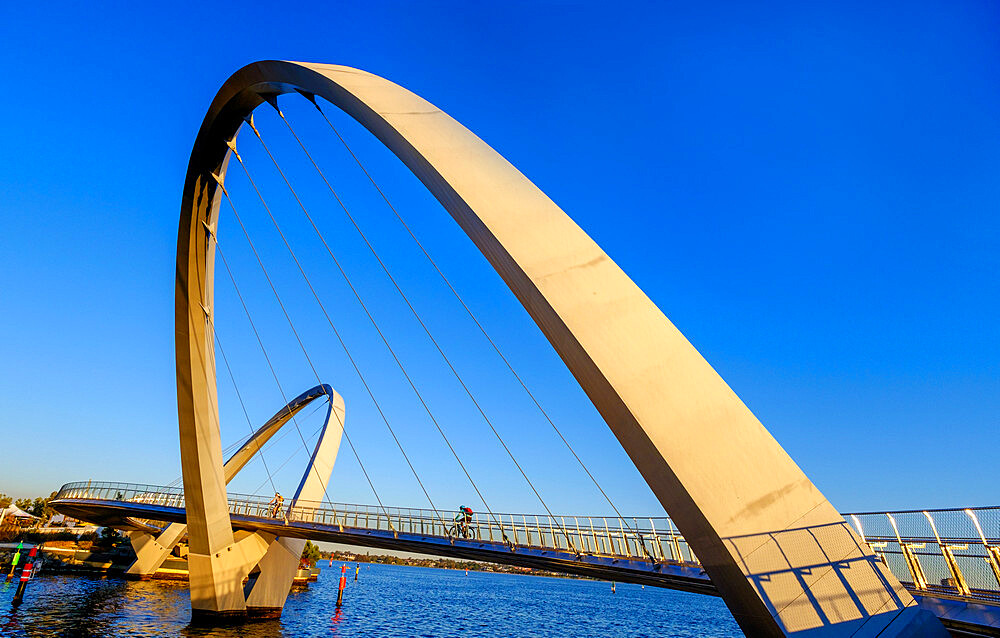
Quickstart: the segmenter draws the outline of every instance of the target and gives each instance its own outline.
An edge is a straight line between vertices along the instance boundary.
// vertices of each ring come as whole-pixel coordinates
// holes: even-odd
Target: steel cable
[[[499,442],[553,522],[562,532],[570,546],[576,549],[567,531],[556,522],[556,518],[478,401],[441,346],[399,285],[380,256],[370,242],[339,195],[329,182],[322,170],[313,159],[301,140],[275,103],[271,103],[316,170],[374,257],[429,339]],[[268,154],[275,161],[255,127],[252,127]]]
[[[241,156],[231,144],[233,152],[257,195],[304,279],[345,352],[383,419],[390,433],[433,510],[438,511],[416,470],[391,426],[380,405],[375,398],[368,383],[350,352],[317,293],[294,251],[289,243],[252,177]],[[277,292],[255,248],[254,253],[277,298]],[[318,379],[318,374],[300,338],[298,342]],[[244,225],[240,222],[248,241],[253,245]],[[256,133],[256,129],[251,118],[246,121]],[[282,309],[291,325],[291,320],[282,303]],[[441,524],[445,524],[443,518]],[[298,335],[296,331],[296,339]]]
[[[423,245],[353,150],[314,98],[308,94],[303,94],[317,109],[330,128],[392,212],[394,216],[478,328],[544,418],[550,425],[610,506],[622,521],[626,519],[569,442],[533,393],[490,335],[460,294]],[[655,561],[651,554],[644,548],[646,555]]]
[[[490,516],[498,525],[505,540],[506,536],[499,521],[494,515],[487,502],[459,456],[444,432],[442,428],[414,382],[394,350],[390,344],[351,280],[330,247],[327,241],[304,205],[301,201],[264,141],[252,120],[248,118],[248,122],[259,140],[301,209],[337,267],[338,270],[352,292],[391,355],[433,423],[443,438],[476,492]],[[327,318],[333,328],[333,323],[311,285],[310,283],[309,286],[327,317]],[[307,282],[309,281],[296,257],[296,263]],[[425,494],[432,505],[432,509],[438,510],[433,504],[429,495],[425,490]],[[285,245],[292,254],[294,259],[294,252],[286,240]],[[409,464],[409,459],[400,444],[400,449]],[[272,215],[271,217],[277,227],[277,223]],[[446,524],[442,518],[442,524]],[[247,171],[245,165],[243,170]],[[282,238],[284,241],[284,236],[282,233]],[[261,196],[261,201],[264,201]],[[416,473],[414,469],[415,477]]]

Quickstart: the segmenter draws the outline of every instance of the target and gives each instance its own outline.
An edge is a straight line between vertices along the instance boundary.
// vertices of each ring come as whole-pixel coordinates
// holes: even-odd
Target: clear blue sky
[[[2,3],[0,45],[7,93],[0,105],[0,301],[0,433],[3,437],[0,490],[19,496],[47,493],[67,481],[89,479],[165,483],[179,475],[172,331],[174,256],[181,184],[194,136],[215,91],[232,71],[253,60],[275,58],[348,64],[386,76],[443,108],[506,156],[574,218],[674,321],[834,503],[843,510],[1000,504],[995,471],[1000,435],[1000,363],[998,264],[1000,180],[1000,6],[986,1],[879,3],[611,3],[340,3],[192,4]],[[655,500],[567,372],[485,262],[425,191],[357,127],[338,119],[401,209],[548,407],[623,511],[657,513]],[[563,512],[609,511],[455,308],[309,109],[289,99],[286,106],[442,339],[553,508]],[[269,111],[259,124],[301,176],[302,187],[416,374],[494,508],[540,510],[483,425],[431,357],[405,314]],[[348,427],[386,504],[424,506],[424,499],[269,229],[235,167],[232,188],[295,308],[322,375],[348,399]],[[315,250],[306,260],[353,341],[438,506],[477,505],[473,494],[338,282],[325,255]],[[226,208],[219,237],[261,321],[289,396],[316,382],[286,331]],[[218,277],[220,331],[254,422],[263,421],[281,404],[226,278]],[[373,502],[346,445],[330,492],[335,501]],[[293,230],[297,212],[249,135],[240,144]],[[224,445],[248,431],[227,377],[220,376]],[[273,472],[299,445],[292,433],[267,456]],[[283,493],[293,491],[305,452],[278,473]],[[253,491],[267,476],[256,462],[232,489]]]

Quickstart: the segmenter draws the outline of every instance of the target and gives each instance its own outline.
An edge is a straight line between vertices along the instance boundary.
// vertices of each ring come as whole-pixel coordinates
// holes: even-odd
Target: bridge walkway
[[[453,529],[456,512],[334,503],[300,503],[275,514],[265,497],[229,494],[229,510],[234,530],[262,531],[282,536],[535,568],[603,579],[718,595],[691,549],[668,517],[550,516],[522,514],[475,515],[465,536]],[[1000,635],[1000,507],[844,514],[846,518],[923,607],[931,608],[951,629],[964,628],[972,635]],[[88,481],[64,485],[50,504],[58,511],[82,520],[126,530],[157,531],[165,523],[186,521],[183,489],[158,486]]]
[[[587,516],[550,517],[541,515],[515,514],[475,515],[465,536],[454,528],[455,512],[345,504],[308,503],[274,512],[266,497],[229,494],[229,510],[234,530],[263,531],[282,536],[506,564],[715,595],[716,591],[687,544],[667,517],[620,518]],[[66,484],[49,504],[59,512],[81,519],[125,530],[156,531],[162,523],[186,521],[183,489],[123,483],[82,482]]]

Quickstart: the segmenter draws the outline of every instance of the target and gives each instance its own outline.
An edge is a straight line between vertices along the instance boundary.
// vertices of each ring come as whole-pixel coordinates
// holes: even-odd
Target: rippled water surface
[[[230,627],[206,628],[189,626],[190,614],[187,586],[183,583],[126,581],[83,576],[41,575],[30,583],[23,605],[15,612],[11,610],[14,584],[0,585],[0,636],[211,636],[216,637],[353,636],[475,637],[484,636],[589,636],[604,638],[616,636],[735,637],[743,636],[719,598],[619,583],[615,595],[605,582],[474,572],[453,571],[401,566],[363,565],[358,583],[349,579],[343,608],[338,612],[335,607],[339,569],[325,571],[307,591],[291,593],[281,619]]]

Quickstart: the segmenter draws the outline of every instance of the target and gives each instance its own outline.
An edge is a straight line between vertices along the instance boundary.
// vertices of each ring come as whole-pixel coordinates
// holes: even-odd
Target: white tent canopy
[[[29,514],[12,503],[7,507],[0,511],[0,523],[9,516],[16,518],[27,519],[38,519],[38,517]]]

